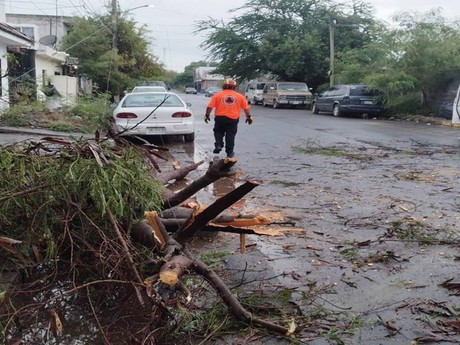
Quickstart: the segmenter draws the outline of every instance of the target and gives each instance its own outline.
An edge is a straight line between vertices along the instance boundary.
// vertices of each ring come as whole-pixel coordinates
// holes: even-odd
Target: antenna
[[[39,43],[43,44],[44,45],[52,47],[56,44],[57,40],[57,36],[55,35],[47,35],[45,36],[44,36],[39,39]]]

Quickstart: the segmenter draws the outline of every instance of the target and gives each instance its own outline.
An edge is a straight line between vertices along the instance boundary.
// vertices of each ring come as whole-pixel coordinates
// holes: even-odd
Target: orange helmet
[[[237,84],[235,80],[231,79],[226,79],[223,84],[223,89],[236,89]]]

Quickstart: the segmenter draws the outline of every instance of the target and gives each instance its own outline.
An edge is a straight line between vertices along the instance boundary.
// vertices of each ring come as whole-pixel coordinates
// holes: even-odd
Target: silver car
[[[165,92],[167,91],[164,87],[160,86],[137,86],[133,88],[132,93],[147,92]]]
[[[124,96],[113,111],[114,127],[115,134],[126,136],[163,135],[183,135],[186,142],[193,142],[195,137],[194,116],[190,108],[177,94],[169,92],[142,92],[138,93],[129,93]]]

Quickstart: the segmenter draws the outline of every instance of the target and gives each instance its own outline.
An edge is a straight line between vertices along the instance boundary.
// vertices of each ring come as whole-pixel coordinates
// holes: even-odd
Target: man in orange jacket
[[[218,154],[224,146],[224,136],[225,138],[225,149],[228,157],[234,157],[234,151],[235,139],[241,110],[245,111],[246,119],[245,123],[252,124],[252,119],[250,113],[250,107],[244,96],[235,91],[237,83],[233,80],[229,79],[224,81],[223,86],[223,90],[213,96],[207,106],[206,112],[204,120],[207,124],[210,120],[210,114],[215,107],[215,124],[214,126],[215,148],[212,153]]]

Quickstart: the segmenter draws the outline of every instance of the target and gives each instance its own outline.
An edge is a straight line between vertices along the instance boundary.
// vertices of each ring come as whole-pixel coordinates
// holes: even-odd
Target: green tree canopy
[[[448,23],[439,10],[434,10],[421,14],[405,12],[394,17],[396,24],[393,28],[382,29],[378,38],[363,47],[347,51],[340,55],[338,67],[338,80],[343,83],[356,82],[365,82],[384,90],[388,96],[398,96],[418,92],[421,96],[421,107],[430,108],[440,92],[445,92],[447,87],[451,82],[455,81],[457,85],[460,80],[460,67],[458,38],[460,34],[458,23]]]
[[[147,31],[145,25],[139,27],[136,22],[119,14],[117,24],[116,49],[113,49],[113,21],[109,14],[87,18],[81,17],[76,17],[68,35],[64,37],[63,43],[61,48],[72,55],[79,58],[79,67],[80,73],[85,74],[95,82],[101,90],[116,93],[133,85],[140,79],[153,79],[164,74],[163,66],[158,62],[158,58],[152,55],[149,50],[150,43],[146,37]]]
[[[360,1],[354,1],[350,4],[338,4],[332,1],[308,0],[250,0],[243,6],[234,10],[234,17],[227,23],[211,19],[198,23],[198,31],[207,33],[203,46],[214,61],[219,61],[219,72],[226,75],[232,75],[240,79],[251,79],[264,74],[270,74],[284,80],[306,81],[310,85],[315,86],[327,82],[329,66],[329,22],[331,18],[344,25],[337,37],[337,47],[338,51],[361,47],[372,39],[371,33],[374,21],[371,15],[371,8]]]

